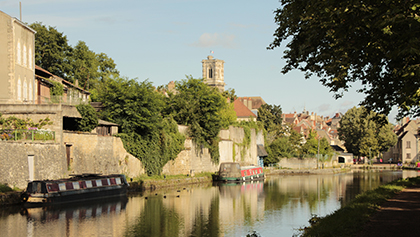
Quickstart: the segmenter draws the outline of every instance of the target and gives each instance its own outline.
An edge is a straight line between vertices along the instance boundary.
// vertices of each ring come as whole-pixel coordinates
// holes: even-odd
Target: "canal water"
[[[309,225],[308,221],[313,215],[324,216],[333,212],[350,201],[359,193],[373,189],[380,185],[402,177],[413,177],[419,175],[415,171],[361,172],[324,175],[309,175],[275,176],[268,177],[264,182],[258,182],[239,184],[212,184],[188,186],[143,193],[129,194],[127,198],[117,199],[111,199],[104,202],[87,202],[63,206],[24,209],[20,207],[0,208],[0,236],[10,237],[21,236],[39,237],[52,236],[72,236],[76,237],[91,236],[157,236],[161,237],[188,236],[245,236],[254,232],[263,237],[276,236],[292,236],[299,233],[298,229]]]

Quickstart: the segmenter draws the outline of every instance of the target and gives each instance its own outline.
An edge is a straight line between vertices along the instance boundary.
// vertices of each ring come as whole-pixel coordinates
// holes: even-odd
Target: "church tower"
[[[207,60],[202,60],[202,74],[204,79],[204,83],[208,84],[210,86],[215,87],[219,89],[222,93],[225,89],[224,76],[224,60],[214,59],[211,55],[207,57]]]

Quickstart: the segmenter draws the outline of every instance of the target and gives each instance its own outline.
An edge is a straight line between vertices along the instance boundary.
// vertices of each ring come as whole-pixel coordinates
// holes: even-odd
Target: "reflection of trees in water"
[[[127,228],[125,236],[178,236],[183,223],[182,222],[179,214],[172,209],[166,208],[163,202],[163,197],[160,195],[154,198],[149,198],[145,204],[144,208],[139,216],[135,222],[135,224]]]
[[[368,190],[372,190],[383,184],[385,184],[402,177],[402,172],[386,171],[365,171],[367,172],[354,173],[352,181],[346,184],[345,191],[342,196],[340,200],[341,205],[343,206],[349,203],[357,194],[368,191]]]
[[[188,214],[179,209],[180,206],[175,203],[171,202],[169,198],[179,198],[173,194],[164,195],[160,194],[155,196],[151,196],[145,201],[145,205],[140,214],[135,221],[133,225],[126,228],[125,236],[186,236],[219,236],[220,229],[219,210],[219,197],[218,195],[211,198],[209,207],[205,205],[201,204],[192,208],[195,212],[190,214],[191,220],[188,220]],[[170,205],[166,202],[164,202],[165,198],[170,201]]]
[[[290,176],[275,178],[271,181],[267,181],[264,186],[265,200],[265,210],[278,210],[290,205],[292,208],[306,203],[312,211],[321,203],[325,203],[334,184],[334,177],[332,180],[332,176],[310,175],[306,175],[304,176]]]
[[[213,199],[212,199],[210,207],[208,216],[206,216],[202,208],[196,211],[194,223],[191,233],[189,236],[218,236],[220,235],[220,231],[219,208],[219,198],[215,198]]]

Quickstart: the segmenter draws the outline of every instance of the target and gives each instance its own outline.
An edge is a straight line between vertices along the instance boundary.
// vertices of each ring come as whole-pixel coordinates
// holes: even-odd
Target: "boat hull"
[[[100,199],[105,199],[113,197],[126,196],[128,185],[123,175],[113,176],[99,176],[87,178],[76,178],[61,180],[34,181],[29,183],[26,191],[23,196],[24,205],[27,207],[32,207],[46,205],[79,202]]]
[[[220,166],[219,171],[217,176],[216,174],[216,181],[227,182],[246,182],[256,180],[263,180],[265,179],[265,175],[262,168],[257,166],[248,166],[242,167],[237,163],[233,162],[229,162],[227,163],[222,163]]]

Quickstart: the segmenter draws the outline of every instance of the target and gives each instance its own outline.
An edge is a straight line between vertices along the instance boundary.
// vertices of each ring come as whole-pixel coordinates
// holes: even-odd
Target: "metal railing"
[[[56,137],[55,135],[55,131],[44,130],[40,129],[0,129],[0,140],[7,141],[55,141]]]
[[[58,104],[73,105],[77,105],[83,103],[87,103],[89,99],[76,97],[55,96],[46,97],[44,96],[37,96],[35,103],[40,104]]]

